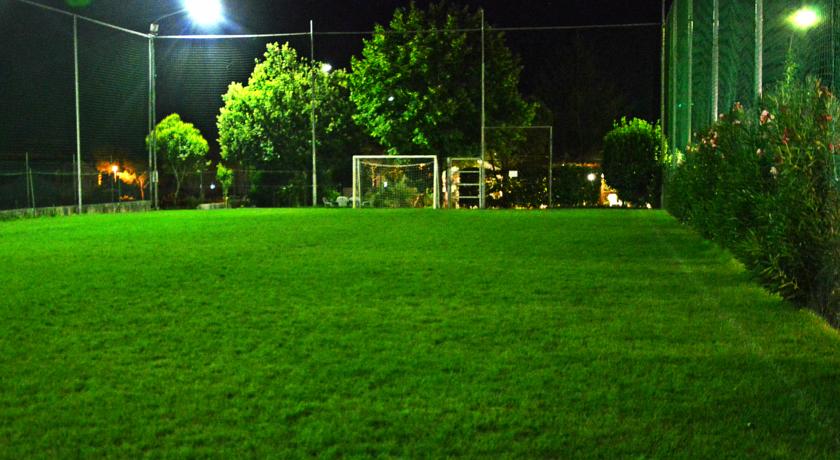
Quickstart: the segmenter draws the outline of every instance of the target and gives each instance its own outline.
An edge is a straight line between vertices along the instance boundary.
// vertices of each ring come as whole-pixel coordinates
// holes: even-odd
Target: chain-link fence
[[[755,103],[764,90],[784,81],[787,61],[795,64],[797,73],[819,77],[828,87],[836,87],[837,77],[835,70],[837,63],[836,41],[839,37],[835,23],[838,12],[834,0],[817,0],[804,4],[782,0],[674,0],[667,18],[665,39],[666,79],[666,95],[664,128],[671,146],[681,151],[691,143],[693,134],[710,126],[719,115],[738,103],[749,106]]]
[[[225,36],[175,36],[135,31],[24,1],[8,0],[0,20],[0,98],[6,106],[0,114],[0,209],[81,205],[150,199],[165,207],[185,207],[221,199],[221,185],[214,174],[221,157],[217,119],[230,83],[246,83],[270,43],[288,44],[303,62],[353,71],[350,55],[362,60],[361,50],[376,34],[371,31],[335,32],[317,30],[261,35]],[[626,115],[650,118],[658,113],[658,55],[640,51],[639,43],[659,45],[658,24],[635,24],[610,28],[538,27],[484,28],[474,15],[464,29],[451,29],[446,25],[400,32],[384,27],[384,36],[406,35],[404,41],[441,42],[452,48],[437,50],[445,55],[426,56],[430,66],[442,66],[442,71],[406,84],[383,96],[398,119],[413,111],[460,110],[457,118],[443,123],[428,121],[436,129],[447,130],[445,147],[434,150],[442,166],[448,157],[486,157],[485,171],[487,206],[540,207],[592,201],[558,197],[556,192],[568,189],[555,172],[561,165],[598,163],[601,139],[616,119]],[[419,116],[421,127],[401,133],[410,145],[395,148],[363,127],[364,137],[343,139],[320,103],[314,103],[315,178],[309,135],[309,116],[297,127],[305,148],[295,150],[295,161],[267,161],[257,164],[229,161],[235,177],[230,193],[244,203],[262,206],[309,206],[321,202],[317,197],[348,193],[354,154],[429,154],[411,150],[423,144],[424,116]],[[175,112],[198,128],[209,144],[208,163],[178,178],[145,142],[154,123]],[[532,107],[525,124],[510,121],[519,99]],[[415,106],[434,93],[447,95],[442,106]],[[454,73],[445,67],[450,59],[460,63]],[[621,72],[628,78],[607,77]],[[293,97],[311,97],[305,92]]]

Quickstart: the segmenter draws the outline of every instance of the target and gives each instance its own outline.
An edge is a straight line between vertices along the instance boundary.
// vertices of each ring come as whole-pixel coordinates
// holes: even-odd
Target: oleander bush
[[[669,212],[695,227],[704,235],[729,248],[755,272],[769,288],[787,298],[815,309],[835,324],[840,324],[840,188],[837,175],[838,118],[840,114],[837,98],[815,78],[802,82],[790,80],[766,94],[756,108],[745,109],[738,103],[692,145],[668,175],[667,200]]]

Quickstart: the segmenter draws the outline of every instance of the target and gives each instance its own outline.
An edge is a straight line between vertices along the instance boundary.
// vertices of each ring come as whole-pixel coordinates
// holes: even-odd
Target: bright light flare
[[[589,173],[587,177],[588,181],[593,182],[596,180],[596,175],[593,173]]]
[[[193,21],[199,25],[208,26],[216,24],[222,21],[223,17],[223,12],[222,5],[220,0],[184,0],[184,7],[188,12]]]
[[[321,67],[321,71],[324,73],[329,73],[333,70],[333,66],[331,64],[327,63],[323,63]]]
[[[119,166],[117,165],[113,165],[111,166],[111,170],[115,175],[119,170]]]
[[[817,11],[811,7],[803,7],[793,13],[789,18],[789,22],[796,28],[802,30],[807,30],[817,25],[821,20],[821,19]]]

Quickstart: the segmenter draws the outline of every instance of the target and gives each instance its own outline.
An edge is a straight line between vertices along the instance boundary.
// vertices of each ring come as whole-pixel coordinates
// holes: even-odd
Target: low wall
[[[60,206],[58,207],[33,208],[0,211],[0,221],[37,217],[54,216],[66,216],[78,214],[78,206]],[[151,201],[132,201],[126,202],[82,205],[82,214],[100,214],[151,211]]]

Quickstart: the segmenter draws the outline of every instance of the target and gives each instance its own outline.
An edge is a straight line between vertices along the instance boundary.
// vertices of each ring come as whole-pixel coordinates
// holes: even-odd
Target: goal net
[[[436,156],[353,156],[353,207],[394,208],[439,208],[439,170]]]

